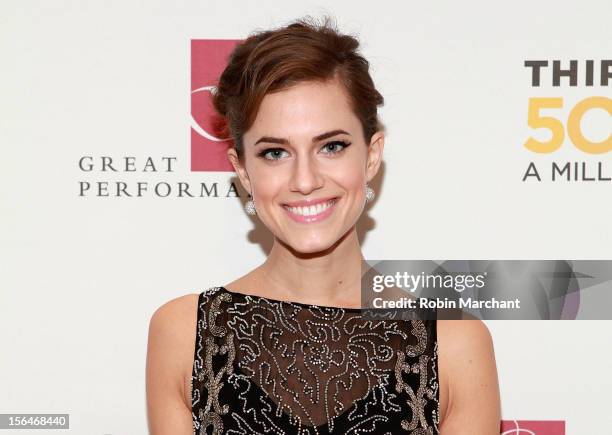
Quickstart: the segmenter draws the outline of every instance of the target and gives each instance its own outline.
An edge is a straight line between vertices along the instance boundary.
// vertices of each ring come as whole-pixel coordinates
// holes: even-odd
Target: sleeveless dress
[[[283,301],[234,292],[222,287],[211,287],[199,294],[197,318],[197,329],[191,385],[192,415],[195,435],[213,434],[254,435],[298,434],[303,435],[328,434],[370,435],[375,434],[405,434],[420,435],[439,434],[439,395],[436,320],[374,320],[362,318],[360,308],[340,308]]]

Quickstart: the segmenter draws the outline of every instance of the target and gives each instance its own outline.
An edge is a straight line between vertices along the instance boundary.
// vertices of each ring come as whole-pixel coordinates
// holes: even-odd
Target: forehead
[[[290,138],[297,138],[302,136],[310,138],[326,131],[339,128],[355,131],[360,128],[360,123],[350,106],[348,95],[344,87],[336,80],[324,82],[301,82],[287,89],[266,95],[262,101],[255,120],[250,129],[245,133],[244,138],[248,142],[263,134],[268,135],[272,134]]]

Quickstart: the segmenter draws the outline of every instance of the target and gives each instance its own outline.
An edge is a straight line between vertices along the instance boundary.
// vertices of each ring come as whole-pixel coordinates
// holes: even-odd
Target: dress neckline
[[[255,295],[243,293],[227,289],[225,286],[218,287],[227,293],[240,297],[241,297],[248,301],[249,299],[262,300],[277,304],[280,303],[295,305],[306,308],[322,309],[335,310],[342,310],[346,312],[360,312],[364,308],[344,307],[330,306],[298,302],[294,301],[282,300]]]

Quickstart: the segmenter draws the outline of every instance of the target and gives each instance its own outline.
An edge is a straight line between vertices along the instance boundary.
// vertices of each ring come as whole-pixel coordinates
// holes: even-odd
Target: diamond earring
[[[365,194],[366,202],[370,202],[374,199],[375,195],[375,193],[373,189],[366,183],[366,187]]]
[[[254,215],[256,214],[256,210],[254,200],[252,199],[250,194],[249,193],[249,198],[246,202],[244,207],[247,214],[250,215]]]

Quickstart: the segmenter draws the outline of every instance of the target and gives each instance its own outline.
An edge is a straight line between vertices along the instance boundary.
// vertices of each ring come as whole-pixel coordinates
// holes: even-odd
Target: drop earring
[[[256,213],[255,203],[250,194],[249,193],[249,198],[246,202],[244,207],[247,214],[250,215],[255,215]]]
[[[366,201],[367,202],[371,202],[375,197],[375,193],[373,189],[366,183],[365,195]]]

